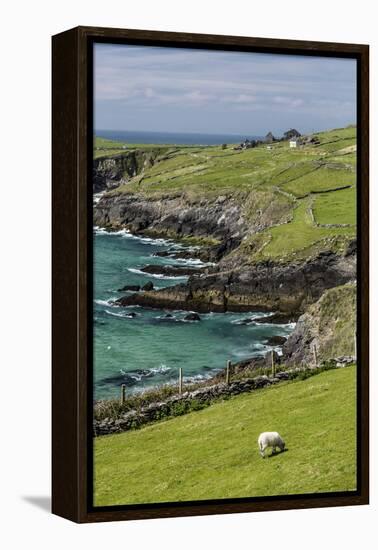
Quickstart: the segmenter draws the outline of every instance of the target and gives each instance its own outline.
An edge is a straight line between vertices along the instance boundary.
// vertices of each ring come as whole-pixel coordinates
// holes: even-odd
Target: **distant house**
[[[276,139],[272,133],[273,132],[269,132],[265,137],[265,142],[268,143],[274,143],[272,142],[276,141]]]
[[[298,143],[298,140],[296,139],[291,139],[289,142],[290,149],[291,148],[296,148]]]
[[[301,135],[296,129],[291,129],[284,133],[284,135],[283,139],[286,140],[293,140],[302,136]]]

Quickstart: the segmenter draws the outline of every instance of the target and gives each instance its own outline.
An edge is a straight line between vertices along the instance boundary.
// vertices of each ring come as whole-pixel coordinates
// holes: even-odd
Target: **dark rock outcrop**
[[[117,290],[120,292],[127,291],[131,291],[136,292],[140,291],[141,288],[140,285],[125,285],[125,286]]]
[[[193,312],[188,314],[184,317],[184,321],[201,321],[201,317],[196,313]]]
[[[275,346],[281,346],[286,342],[287,338],[280,336],[276,335],[271,337],[266,341],[267,346],[268,345]]]
[[[275,313],[272,315],[252,319],[253,322],[260,324],[286,324],[296,322],[298,315],[294,313]]]
[[[284,265],[266,262],[225,272],[218,272],[190,277],[188,283],[148,292],[123,297],[116,301],[120,305],[138,305],[155,308],[178,309],[201,312],[250,311],[274,311],[286,314],[285,318],[272,316],[252,320],[256,322],[289,322],[296,319],[308,305],[318,300],[325,290],[349,282],[355,278],[355,256],[340,256],[333,253],[323,253],[307,261]]]
[[[154,289],[154,285],[153,285],[152,281],[148,281],[145,285],[142,286],[142,290],[145,291],[152,291]]]
[[[153,274],[157,274],[176,277],[179,276],[187,276],[196,274],[200,274],[202,270],[199,268],[184,266],[158,265],[148,265],[140,269],[145,273]]]
[[[207,200],[203,199],[189,200],[182,194],[162,198],[146,197],[135,194],[120,193],[114,196],[104,195],[97,204],[94,213],[94,224],[103,227],[126,227],[135,233],[145,233],[152,236],[173,237],[179,238],[185,236],[210,238],[220,243],[214,245],[212,256],[218,259],[227,250],[231,250],[239,245],[243,234],[247,232],[249,226],[244,218],[240,202],[231,197],[222,196],[215,199]]]

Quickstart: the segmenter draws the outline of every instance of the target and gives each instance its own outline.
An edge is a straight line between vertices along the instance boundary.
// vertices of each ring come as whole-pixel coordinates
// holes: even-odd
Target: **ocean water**
[[[153,386],[177,381],[179,367],[183,368],[184,380],[204,379],[225,366],[227,360],[236,361],[268,352],[271,348],[263,343],[272,335],[289,335],[294,325],[239,325],[239,321],[247,317],[259,317],[262,313],[217,313],[201,314],[201,322],[183,321],[187,311],[171,311],[172,319],[162,318],[168,311],[148,309],[139,307],[118,307],[111,303],[115,299],[128,293],[117,290],[128,284],[142,285],[151,280],[157,289],[186,281],[186,277],[174,278],[145,274],[139,269],[147,264],[180,265],[198,265],[199,260],[176,260],[154,256],[155,252],[179,246],[174,243],[160,239],[140,238],[123,231],[109,233],[102,229],[94,229],[94,399],[116,397],[120,395],[120,385],[125,382],[128,392],[135,392]],[[138,314],[134,318],[128,317],[131,312]]]
[[[95,133],[98,137],[129,143],[152,144],[164,144],[187,145],[219,145],[225,143],[238,143],[247,139],[262,139],[261,136],[248,135],[222,134],[217,135],[213,134],[189,133],[150,132],[132,131],[104,130],[96,130]]]

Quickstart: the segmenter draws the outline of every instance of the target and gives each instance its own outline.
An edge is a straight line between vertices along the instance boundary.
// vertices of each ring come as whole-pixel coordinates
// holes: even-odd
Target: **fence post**
[[[354,335],[354,351],[355,361],[357,361],[357,332],[355,332]]]
[[[180,366],[179,371],[179,394],[182,394],[183,386],[183,376],[182,369]]]
[[[126,384],[122,384],[121,387],[121,404],[123,405],[125,403],[126,393]]]
[[[318,363],[317,352],[316,344],[314,344],[313,347],[313,352],[315,364],[315,367],[318,367]]]
[[[274,350],[271,350],[271,357],[272,373],[272,377],[275,378],[276,373],[276,369],[274,359]]]
[[[230,383],[230,372],[231,362],[232,361],[228,360],[226,366],[226,385],[229,385]]]

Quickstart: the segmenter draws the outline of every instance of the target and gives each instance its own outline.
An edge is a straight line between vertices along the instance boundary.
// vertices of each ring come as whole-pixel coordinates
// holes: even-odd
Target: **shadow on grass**
[[[287,452],[289,449],[286,448],[282,451],[278,452],[269,454],[268,456],[267,454],[265,458],[271,459],[277,457],[278,457],[283,453]]]

